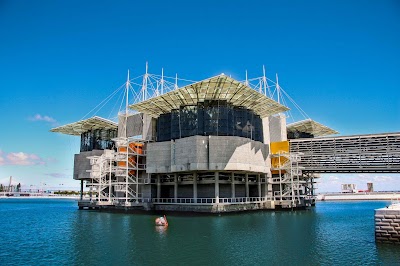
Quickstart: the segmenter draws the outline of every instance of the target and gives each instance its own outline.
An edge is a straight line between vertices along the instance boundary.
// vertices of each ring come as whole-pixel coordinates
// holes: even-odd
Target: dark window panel
[[[178,110],[174,110],[170,113],[160,115],[157,122],[157,141],[166,141],[172,139],[176,139],[195,135],[236,136],[244,137],[263,142],[262,127],[262,123],[261,118],[252,111],[242,107],[235,107],[228,104],[224,101],[205,101],[204,103],[200,103],[196,106],[183,106]]]

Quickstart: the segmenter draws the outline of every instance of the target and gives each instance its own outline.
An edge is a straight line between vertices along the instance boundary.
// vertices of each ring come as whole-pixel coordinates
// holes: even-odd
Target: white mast
[[[162,67],[161,80],[161,96],[164,92],[164,72]]]
[[[176,72],[175,83],[175,89],[178,89],[178,75]]]
[[[276,85],[277,93],[278,103],[280,103],[280,88],[278,79],[278,75],[276,72]]]
[[[130,72],[128,68],[127,80],[126,85],[126,104],[125,113],[127,118],[128,110],[128,99],[129,85],[130,81],[129,76]]]
[[[142,94],[143,92],[142,97],[142,101],[145,101],[146,100],[147,88],[148,71],[148,62],[146,62],[146,71],[143,79]]]
[[[266,72],[265,67],[263,64],[263,76],[262,80],[263,78],[264,95],[267,96],[267,88],[268,90],[268,95],[269,93],[268,97],[271,97],[271,94],[269,90],[269,86],[267,86]]]
[[[246,69],[245,74],[245,85],[248,86],[249,85],[248,78],[248,73]]]

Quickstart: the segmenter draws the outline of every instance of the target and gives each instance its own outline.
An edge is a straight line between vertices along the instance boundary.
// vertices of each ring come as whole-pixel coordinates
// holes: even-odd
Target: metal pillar
[[[261,192],[261,175],[259,174],[257,175],[258,189],[258,197],[262,197]]]
[[[108,196],[108,200],[111,204],[112,186],[112,173],[111,175],[112,169],[112,161],[114,160],[110,159],[109,162],[109,171],[108,175],[109,177]]]
[[[215,172],[215,197],[216,203],[219,203],[219,172]]]
[[[271,177],[266,176],[265,190],[265,194],[266,198],[268,198],[272,200],[274,200],[272,185],[272,177],[270,176]]]
[[[246,173],[245,176],[245,194],[246,192],[245,196],[248,197],[249,197],[249,186],[248,177],[248,173]]]
[[[178,194],[178,175],[176,172],[174,175],[174,196],[175,202],[177,202]]]
[[[196,203],[197,201],[197,173],[194,173],[193,176],[193,198],[195,201]]]
[[[161,198],[161,187],[160,176],[161,175],[157,174],[157,198]]]
[[[235,194],[235,185],[234,174],[232,171],[231,176],[231,198],[235,198],[236,197]]]
[[[83,200],[83,180],[81,180],[80,193],[80,200]]]

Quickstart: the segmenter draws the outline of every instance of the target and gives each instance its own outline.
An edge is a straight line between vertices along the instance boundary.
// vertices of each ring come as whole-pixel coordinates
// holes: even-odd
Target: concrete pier
[[[400,204],[393,204],[387,207],[375,210],[375,239],[377,243],[389,243],[400,244]]]

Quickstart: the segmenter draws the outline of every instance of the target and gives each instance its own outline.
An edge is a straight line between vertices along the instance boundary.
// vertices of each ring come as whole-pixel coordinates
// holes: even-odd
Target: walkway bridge
[[[293,139],[290,140],[290,152],[302,152],[300,166],[304,167],[303,172],[314,173],[400,173],[400,132],[395,133],[389,133],[332,137]]]

